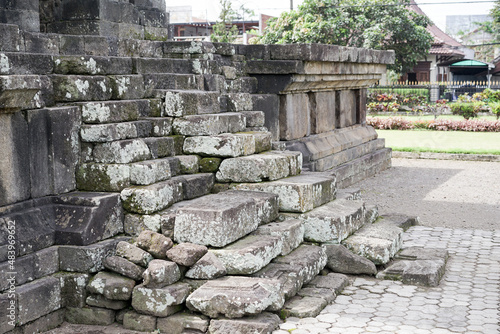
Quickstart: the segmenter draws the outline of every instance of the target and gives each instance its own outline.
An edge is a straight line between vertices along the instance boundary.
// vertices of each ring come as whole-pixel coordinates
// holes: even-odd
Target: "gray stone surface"
[[[259,315],[247,317],[240,319],[219,319],[211,321],[208,333],[213,334],[236,333],[246,334],[255,333],[270,333],[277,328],[280,321],[279,317],[274,314],[265,312]]]
[[[173,123],[173,129],[175,134],[190,136],[211,136],[226,133],[240,132],[245,130],[245,117],[240,113],[228,113],[216,114],[194,115],[175,119]]]
[[[249,235],[221,249],[216,249],[209,251],[217,256],[224,265],[229,275],[247,275],[252,274],[258,271],[268,264],[272,260],[282,253],[283,241],[281,237],[268,235]]]
[[[105,101],[103,102],[89,102],[81,103],[82,113],[82,122],[93,124],[100,123],[114,123],[128,121],[136,121],[139,117],[139,109],[137,101]]]
[[[431,260],[399,260],[390,265],[382,272],[377,275],[377,278],[396,280],[400,280],[405,284],[411,284],[425,286],[438,286],[441,279],[445,272],[446,262],[440,259],[435,259]]]
[[[156,259],[149,262],[148,267],[143,274],[144,282],[144,286],[150,288],[160,288],[172,284],[176,282],[181,278],[181,274],[178,265],[174,262]]]
[[[147,252],[134,245],[133,245],[128,242],[124,241],[120,241],[116,246],[116,255],[124,258],[128,260],[133,263],[143,267],[147,267],[149,263],[154,258]]]
[[[203,196],[209,194],[214,186],[215,178],[213,173],[198,173],[190,175],[182,175],[174,177],[173,180],[182,182],[183,199],[187,200]]]
[[[66,310],[65,318],[67,322],[74,324],[99,325],[111,325],[115,320],[115,311],[109,309],[90,307],[81,308],[67,307]]]
[[[147,160],[151,158],[151,153],[148,147],[144,141],[139,139],[128,139],[106,143],[95,144],[93,152],[95,162],[108,163],[129,163],[143,160]]]
[[[325,299],[317,297],[311,297],[307,296],[305,297],[295,296],[286,302],[281,313],[283,315],[287,317],[308,318],[315,317],[325,308],[328,303]]]
[[[24,75],[6,76],[2,75],[0,78],[0,107],[1,113],[12,113],[24,109],[30,108],[33,99],[37,93],[41,90],[42,86],[41,78],[39,76],[31,75]],[[2,53],[2,70],[0,73],[4,74],[6,68],[10,67],[8,58]]]
[[[150,288],[140,285],[135,288],[132,297],[132,307],[138,312],[158,317],[166,317],[182,309],[181,304],[183,304],[190,292],[190,287],[185,283],[177,283],[161,288]]]
[[[283,242],[282,251],[280,255],[284,256],[288,254],[299,246],[303,242],[304,238],[304,228],[302,220],[293,219],[289,219],[282,222],[273,222],[263,225],[259,226],[257,230],[252,233],[255,235],[268,235],[281,237]]]
[[[218,100],[219,96],[218,92],[193,91],[165,91],[167,92],[160,91],[161,95],[164,100],[165,109],[165,113],[167,116],[180,117],[189,115],[210,114],[215,114],[220,112],[220,104]]]
[[[58,279],[53,277],[46,277],[16,288],[17,298],[17,306],[18,310],[17,319],[18,324],[22,325],[48,314],[61,308],[61,289]]]
[[[118,310],[125,309],[129,305],[127,301],[116,300],[112,300],[108,299],[101,295],[95,294],[97,295],[91,295],[86,298],[86,304],[93,307],[97,307],[109,309],[114,310]]]
[[[118,256],[110,256],[105,258],[103,262],[104,267],[109,270],[117,273],[123,276],[128,277],[137,281],[142,280],[142,275],[145,269],[142,267],[122,257]]]
[[[166,255],[168,259],[182,266],[190,267],[196,263],[200,259],[209,251],[206,246],[189,243],[181,243],[167,251]]]
[[[130,186],[130,166],[123,164],[111,164],[89,163],[84,163],[79,166],[76,175],[76,182],[79,190],[88,191],[120,191]]]
[[[354,235],[343,241],[344,246],[357,254],[367,258],[376,264],[387,264],[402,247],[402,239],[403,229],[389,222],[380,221],[366,226],[361,229]]]
[[[350,201],[341,199],[330,202],[303,214],[284,214],[288,216],[304,221],[305,232],[304,239],[309,241],[318,242],[340,242],[356,231],[365,224],[365,209],[364,202],[357,200]]]
[[[152,332],[156,329],[157,318],[152,316],[141,314],[133,311],[129,311],[124,314],[123,321],[123,327],[132,330]]]
[[[318,276],[308,283],[307,287],[324,288],[334,291],[337,295],[341,293],[349,284],[349,280],[347,276],[342,274],[334,273],[330,273],[324,276],[320,275]]]
[[[401,228],[405,231],[409,229],[410,227],[415,226],[420,224],[420,220],[419,217],[415,216],[408,216],[400,214],[392,213],[388,214],[384,214],[380,217],[385,220],[393,222],[393,224]]]
[[[345,246],[341,245],[335,245],[323,245],[328,258],[327,267],[334,272],[346,274],[361,274],[374,275],[377,273],[377,269],[373,262],[363,257],[353,253],[348,250]]]
[[[247,198],[236,197],[220,193],[221,194],[209,195],[192,201],[188,204],[178,209],[176,214],[174,236],[176,242],[188,242],[210,246],[222,247],[240,238],[256,229],[259,223],[254,200]]]
[[[116,246],[119,240],[106,240],[95,244],[87,246],[60,246],[58,250],[59,252],[59,266],[60,270],[74,272],[95,273],[104,269],[103,261],[106,257],[114,255]]]
[[[130,180],[132,184],[141,185],[148,185],[165,180],[170,179],[171,175],[170,162],[168,159],[155,159],[155,160],[139,162],[130,165]]]
[[[196,154],[204,156],[223,157],[234,157],[250,155],[255,153],[255,138],[250,134],[239,133],[235,134],[222,134],[215,136],[199,136],[186,138],[183,149],[184,153],[191,154]]]
[[[147,186],[139,187],[131,187],[123,189],[121,193],[122,201],[125,209],[132,212],[143,214],[150,214],[166,208],[176,202],[180,201],[182,198],[182,182],[175,180],[168,180]]]
[[[219,258],[212,252],[208,252],[190,268],[185,274],[186,278],[197,279],[215,279],[226,275],[227,273],[226,268]]]
[[[182,312],[163,318],[158,318],[157,323],[157,328],[162,332],[167,332],[173,334],[182,334],[186,330],[198,331],[202,333],[207,332],[210,322],[209,318],[200,315],[192,314],[186,312]]]
[[[88,294],[86,288],[89,282],[90,276],[89,274],[76,273],[60,272],[52,277],[58,278],[61,289],[61,307],[85,307],[86,299]]]
[[[108,299],[113,300],[120,300],[125,301],[131,298],[133,289],[135,285],[135,281],[129,278],[113,273],[109,273],[104,271],[100,272],[92,278],[87,286],[87,289],[90,293],[102,295]]]
[[[139,248],[143,249],[149,253],[154,257],[158,259],[166,259],[167,255],[167,251],[173,247],[173,243],[171,239],[159,233],[151,231],[144,231],[140,233],[137,239],[136,243]]]
[[[284,296],[280,293],[281,283],[277,280],[261,278],[253,278],[245,277],[231,276],[211,281],[209,281],[192,293],[187,299],[186,304],[188,308],[202,313],[210,317],[214,318],[220,315],[230,318],[238,318],[247,315],[253,315],[258,314],[271,306],[283,305],[284,301]]]
[[[264,182],[252,184],[247,183],[235,185],[234,188],[242,190],[258,190],[277,194],[279,198],[280,211],[289,212],[306,212],[311,210],[316,207],[320,206],[335,199],[336,189],[335,176],[331,175],[325,175],[314,173],[304,173],[302,174],[271,182]]]

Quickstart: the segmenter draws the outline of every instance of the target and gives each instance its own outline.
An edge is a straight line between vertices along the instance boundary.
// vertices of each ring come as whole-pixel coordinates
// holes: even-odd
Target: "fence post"
[[[439,84],[436,82],[434,82],[430,84],[430,92],[429,96],[430,98],[430,102],[434,103],[439,99],[439,95],[440,91]]]

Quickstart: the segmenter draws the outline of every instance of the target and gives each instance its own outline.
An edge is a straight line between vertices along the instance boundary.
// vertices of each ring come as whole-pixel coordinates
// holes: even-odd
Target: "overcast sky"
[[[494,1],[485,2],[484,0],[416,0],[420,7],[441,29],[445,30],[446,19],[446,15],[471,15],[488,14],[490,9],[493,7]],[[239,8],[243,3],[246,8],[250,8],[257,14],[264,14],[276,16],[282,12],[290,9],[291,1],[293,1],[294,10],[303,0],[233,0],[233,8]],[[219,13],[220,9],[218,0],[182,0],[182,6],[192,6],[194,17],[206,18],[208,14],[208,20],[215,20]],[[166,0],[167,6],[179,6],[179,1]],[[463,2],[459,4],[455,2]]]

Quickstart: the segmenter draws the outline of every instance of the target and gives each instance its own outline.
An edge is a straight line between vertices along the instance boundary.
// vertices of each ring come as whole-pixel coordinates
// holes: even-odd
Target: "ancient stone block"
[[[151,91],[155,89],[162,90],[203,90],[204,86],[203,77],[199,75],[188,74],[160,73],[152,73],[143,75],[146,89]]]
[[[208,136],[217,135],[223,133],[243,132],[246,126],[244,116],[240,113],[227,112],[229,113],[196,115],[185,116],[181,118],[176,118],[173,123],[174,133],[187,136]]]
[[[249,134],[223,134],[215,136],[198,136],[185,138],[183,150],[185,154],[197,154],[203,156],[226,157],[235,157],[249,155],[255,153],[255,137]]]
[[[406,284],[410,284],[424,286],[429,286],[433,287],[438,286],[441,279],[444,276],[446,263],[443,259],[430,259],[428,260],[398,260],[381,273],[376,276],[379,278],[395,280],[399,280]]]
[[[68,307],[66,310],[65,318],[67,322],[75,324],[100,325],[104,326],[112,324],[115,320],[115,311],[110,309],[91,307],[80,308]]]
[[[122,74],[128,74],[132,73],[132,61],[130,58],[118,57],[81,56],[80,56],[61,56],[55,57],[54,64],[54,73],[59,74],[98,75],[104,75],[113,74],[117,75]],[[61,35],[61,45],[67,52],[68,48],[84,49],[84,45],[83,38],[79,38],[75,36],[67,36]],[[79,50],[82,55],[84,50]]]
[[[152,289],[141,285],[137,286],[134,290],[132,298],[132,305],[135,310],[141,313],[161,317],[165,317],[177,312],[182,308],[178,307],[185,301],[190,291],[189,285],[182,283],[177,283],[161,288]]]
[[[326,300],[328,304],[333,302],[336,298],[336,294],[335,291],[328,288],[305,287],[304,287],[297,292],[297,296],[306,297],[312,297]]]
[[[167,116],[180,117],[189,115],[210,114],[220,113],[220,104],[218,100],[219,94],[218,92],[195,91],[159,91],[157,94],[158,97],[162,97],[164,99],[165,113]]]
[[[39,318],[23,326],[22,329],[24,333],[37,333],[49,331],[58,327],[64,322],[65,311],[64,309],[60,309]]]
[[[116,75],[112,76],[109,76],[112,95],[112,100],[129,100],[140,99],[145,97],[145,92],[144,81],[142,75]]]
[[[124,314],[123,321],[123,327],[132,330],[152,332],[156,329],[156,324],[157,320],[156,317],[151,316],[138,313],[137,312],[129,311]]]
[[[22,42],[22,36],[20,33],[19,26],[15,24],[2,24],[0,27],[0,33],[3,37],[1,42],[0,40],[0,51],[4,51],[9,52],[9,51],[14,52],[24,51],[24,46]]]
[[[359,230],[356,234],[343,241],[344,246],[357,254],[367,258],[376,264],[387,264],[402,247],[402,238],[403,230],[393,224],[381,222],[377,222],[370,225],[366,225],[363,229]]]
[[[251,95],[247,93],[231,93],[227,94],[227,110],[230,112],[234,112],[249,111],[253,110],[253,105]]]
[[[283,314],[287,317],[293,317],[302,318],[315,317],[319,315],[322,310],[326,307],[328,303],[325,299],[316,297],[304,297],[296,296],[286,302],[282,311],[281,310],[281,314]]]
[[[136,241],[138,247],[142,248],[149,253],[154,257],[160,259],[166,259],[167,255],[167,251],[173,247],[173,243],[171,239],[161,234],[150,231],[143,231],[138,237]]]
[[[178,176],[172,179],[174,180],[182,182],[183,199],[187,200],[199,197],[205,195],[209,194],[214,186],[215,178],[213,173],[197,173],[199,174],[185,175]]]
[[[159,214],[144,215],[138,214],[133,214],[129,213],[125,215],[124,226],[124,232],[128,235],[134,236],[138,236],[142,232],[147,230],[155,232],[161,232],[162,216]]]
[[[342,241],[357,230],[364,225],[365,209],[363,201],[357,201],[335,200],[314,209],[306,213],[299,215],[290,214],[293,217],[304,221],[305,232],[304,239],[309,241],[322,242]]]
[[[76,179],[78,190],[95,191],[120,191],[130,186],[130,166],[122,164],[112,164],[90,163],[82,163],[79,167],[76,173]]]
[[[148,265],[148,267],[143,274],[144,282],[144,286],[148,288],[161,288],[167,285],[173,284],[179,280],[181,276],[179,268],[177,264],[170,261],[160,260],[152,260]]]
[[[150,150],[152,159],[156,159],[173,156],[175,154],[177,154],[176,147],[175,137],[156,137],[152,138],[147,138],[143,139],[146,144]]]
[[[325,251],[321,247],[312,245],[302,245],[286,256],[274,258],[273,263],[278,264],[283,264],[300,268],[300,274],[299,276],[304,284],[310,282],[325,266],[327,262],[327,257]]]
[[[337,128],[344,128],[356,124],[356,111],[357,106],[356,95],[353,90],[342,90],[337,92],[336,101],[336,115],[335,120]]]
[[[275,180],[289,176],[289,163],[287,158],[283,156],[264,154],[254,155],[227,159],[223,160],[216,175],[217,182],[260,182],[266,180]]]
[[[59,246],[59,266],[60,270],[73,272],[94,273],[104,269],[103,262],[106,257],[114,255],[115,247],[119,240],[106,240],[95,244],[87,246]]]
[[[259,226],[259,228],[252,233],[258,235],[269,235],[282,238],[283,243],[281,255],[283,256],[288,254],[299,246],[303,242],[304,232],[304,227],[302,221],[295,219],[291,219],[281,222],[273,222],[263,225]]]
[[[280,211],[289,212],[305,212],[331,201],[335,198],[336,188],[336,180],[334,176],[322,175],[310,173],[311,174],[303,174],[271,182],[266,182],[251,184],[241,184],[235,185],[235,188],[241,190],[258,190],[277,194],[279,198]]]
[[[218,169],[222,161],[222,159],[220,158],[211,157],[207,158],[202,158],[199,163],[199,171],[202,173],[215,173]]]
[[[149,263],[154,258],[147,252],[134,245],[133,245],[128,242],[124,241],[120,241],[116,246],[116,255],[124,258],[128,260],[133,263],[143,267],[147,267]]]
[[[272,134],[272,140],[277,142],[280,138],[279,119],[279,99],[277,95],[273,94],[253,94],[252,99],[253,105],[255,110],[260,110],[264,112],[265,116],[265,121],[264,125]]]
[[[342,245],[331,245],[324,245],[325,251],[328,258],[327,267],[331,270],[335,272],[346,274],[361,274],[374,275],[378,272],[373,262],[363,257],[358,255],[351,252],[346,248]]]
[[[129,278],[113,273],[104,272],[100,272],[92,278],[87,286],[87,289],[90,293],[102,295],[108,299],[113,300],[121,300],[125,301],[131,298],[133,289],[135,285],[135,281]]]
[[[125,209],[129,211],[144,214],[150,214],[159,211],[168,207],[174,203],[182,200],[182,182],[175,180],[169,180],[146,186],[125,188],[121,193],[121,198]]]
[[[85,76],[63,75],[52,75],[51,77],[54,87],[54,99],[58,102],[94,101],[103,101],[110,100],[112,95],[112,91],[109,78],[102,76]]]
[[[260,270],[276,257],[281,254],[283,243],[281,236],[259,235],[250,235],[231,244],[221,249],[217,249],[211,250],[221,261],[224,265],[229,275],[247,275],[252,274]]]
[[[177,160],[179,164],[179,174],[193,174],[198,173],[199,169],[199,165],[200,157],[195,155],[181,155],[176,157]]]
[[[84,307],[86,302],[87,294],[86,287],[89,281],[89,276],[88,274],[59,272],[53,277],[58,278],[61,289],[61,307]]]
[[[103,143],[125,139],[136,138],[144,135],[148,137],[150,130],[149,132],[150,123],[146,121],[133,121],[135,122],[105,124],[83,125],[80,131],[80,135],[83,142]]]
[[[204,316],[182,312],[163,318],[158,318],[157,323],[157,328],[162,332],[167,332],[173,334],[181,334],[185,330],[193,330],[198,331],[203,333],[207,332],[210,323],[210,319]]]
[[[208,251],[207,247],[200,245],[189,243],[181,243],[170,249],[166,253],[167,257],[179,265],[189,267],[193,265],[207,253]]]
[[[148,118],[142,118],[152,123],[152,136],[157,137],[161,137],[168,136],[173,134],[172,129],[173,118],[169,118],[165,117],[159,118],[152,117]]]
[[[240,319],[215,319],[210,322],[210,326],[207,333],[213,334],[234,333],[271,333],[278,328],[280,321],[279,317],[275,314],[265,312],[258,315],[247,317]]]
[[[280,291],[281,283],[277,280],[252,277],[245,277],[231,276],[207,282],[201,287],[196,290],[187,298],[186,303],[189,309],[200,312],[210,317],[215,318],[221,315],[230,318],[238,318],[247,315],[253,315],[258,314],[271,306],[284,304],[284,298]],[[245,296],[245,298],[240,297]]]
[[[265,192],[243,191],[233,190],[229,190],[224,192],[225,196],[230,196],[236,198],[242,198],[242,199],[250,197],[255,201],[255,206],[259,225],[268,223],[278,218],[278,197],[276,194]]]
[[[108,299],[101,295],[95,294],[97,295],[91,295],[86,298],[86,304],[93,307],[97,307],[109,309],[114,310],[121,310],[125,308],[129,305],[127,301],[116,300],[112,300]]]
[[[81,104],[82,110],[82,121],[86,123],[114,123],[126,121],[133,121],[139,119],[139,113],[138,104],[134,101],[106,101],[104,102],[86,102]]]
[[[61,290],[58,279],[51,277],[46,277],[24,285],[17,288],[18,315],[17,320],[20,325],[23,325],[38,318],[61,308]]]
[[[222,194],[210,195],[194,200],[185,206],[178,209],[175,221],[174,237],[176,242],[188,242],[210,246],[222,247],[234,241],[251,232],[257,228],[258,224],[254,201],[250,198],[241,198]]]
[[[106,163],[129,163],[143,160],[147,160],[151,158],[151,153],[147,145],[143,140],[137,139],[131,139],[127,140],[123,140],[106,143],[95,144],[93,152],[95,162]]]
[[[117,273],[123,276],[128,277],[137,281],[142,280],[142,276],[145,269],[142,267],[133,263],[124,258],[117,256],[108,256],[103,262],[104,267],[109,270]]]
[[[302,138],[310,134],[310,116],[311,114],[308,94],[288,94],[280,97],[279,121],[280,131],[280,140],[290,140]]]
[[[59,269],[59,255],[57,245],[52,247],[46,248],[42,250],[38,251],[34,254],[35,260],[34,274],[36,279],[50,275],[56,273]]]
[[[189,278],[202,280],[205,279],[215,279],[226,275],[227,271],[224,265],[221,261],[212,251],[206,254],[191,267],[184,275]]]
[[[166,159],[154,159],[156,160],[138,162],[130,165],[130,180],[132,184],[143,185],[149,185],[157,182],[166,180],[170,179],[171,175],[170,162]]]
[[[349,285],[349,281],[348,277],[342,274],[334,273],[330,273],[325,276],[318,276],[308,283],[307,287],[324,288],[334,291],[337,295],[341,293],[343,289]]]
[[[42,88],[41,78],[39,76],[31,75],[0,75],[0,113],[11,113],[31,107],[31,101]],[[10,66],[8,59],[4,54],[0,54],[0,74],[11,74],[7,73]]]
[[[0,160],[0,172],[2,176],[0,183],[0,206],[2,206],[28,199],[30,196],[30,170],[29,143],[26,139],[28,136],[28,126],[21,113],[11,114],[0,114],[0,131],[2,135],[0,138],[0,153],[5,158]]]

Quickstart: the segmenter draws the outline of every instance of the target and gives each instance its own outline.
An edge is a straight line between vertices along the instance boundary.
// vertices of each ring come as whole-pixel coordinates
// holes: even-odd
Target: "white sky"
[[[422,10],[443,30],[445,30],[446,18],[447,15],[473,15],[488,14],[490,9],[493,7],[494,1],[484,2],[484,0],[416,0]],[[264,14],[276,16],[282,12],[290,9],[290,2],[293,1],[294,10],[303,0],[233,0],[233,8],[239,8],[242,4],[247,8],[254,10],[255,14]],[[208,13],[209,20],[215,20],[219,13],[220,9],[218,0],[183,0],[181,4],[179,1],[166,0],[167,6],[192,6],[193,12],[193,16],[201,18],[206,18]],[[455,2],[463,2],[460,4]]]

